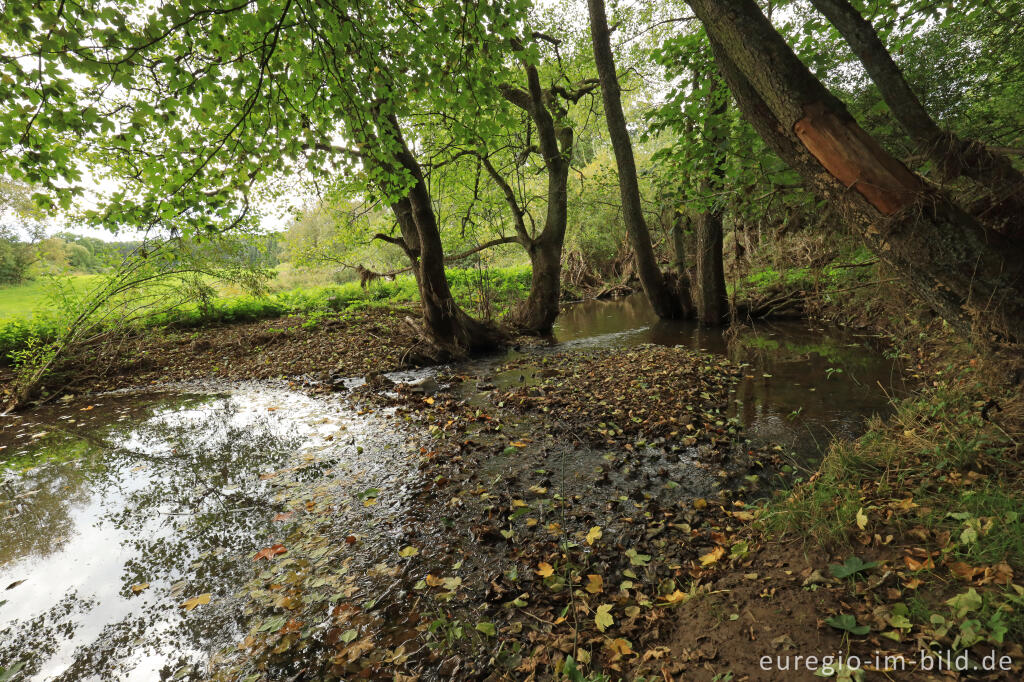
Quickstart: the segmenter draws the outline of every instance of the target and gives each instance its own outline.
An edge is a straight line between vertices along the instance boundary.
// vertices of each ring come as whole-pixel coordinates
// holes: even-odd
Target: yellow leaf
[[[693,507],[698,510],[705,509],[708,505],[708,504],[705,498],[698,498],[693,501]]]
[[[628,640],[621,638],[615,638],[607,643],[607,647],[610,651],[615,659],[623,656],[630,655],[636,653],[631,649],[631,644]]]
[[[586,536],[586,541],[588,545],[592,545],[598,540],[602,538],[602,531],[600,526],[593,526],[589,531]]]
[[[435,401],[433,397],[428,397],[424,399],[424,402],[429,405],[433,405]]]
[[[431,587],[438,587],[444,584],[444,579],[440,577],[435,576],[429,573],[425,578],[426,584]]]
[[[372,497],[365,500],[364,501],[364,506],[368,507],[369,506],[375,505],[377,501],[377,497]]]
[[[612,604],[603,604],[598,606],[594,620],[597,627],[600,632],[604,632],[606,629],[614,624],[614,619],[610,612],[613,606]]]
[[[191,611],[199,605],[209,604],[211,599],[211,593],[205,593],[189,599],[183,602],[179,607],[184,608],[188,611]]]
[[[538,565],[538,570],[534,572],[541,577],[548,577],[552,575],[554,571],[553,567],[549,564],[545,562],[540,562]]]
[[[150,583],[142,583],[138,584],[132,586],[131,589],[133,593],[138,593],[148,588]]]
[[[677,589],[672,594],[662,597],[665,604],[673,604],[678,603],[684,601],[688,598],[687,594]]]
[[[725,548],[717,545],[715,548],[706,554],[700,556],[700,563],[705,566],[715,563],[725,555]]]
[[[858,510],[856,517],[856,523],[857,527],[861,530],[865,529],[868,522],[868,516],[864,513],[863,508]]]
[[[412,546],[407,546],[399,551],[399,555],[404,558],[407,558],[415,556],[419,553],[419,548]]]
[[[518,499],[513,499],[511,505],[514,509],[515,508],[527,507],[528,505],[525,501]]]
[[[528,527],[532,527],[536,526],[539,522],[536,518],[532,517],[528,517],[526,520],[526,524]]]
[[[597,594],[603,590],[603,578],[601,575],[593,574],[588,574],[588,582],[585,587],[586,591],[592,594]]]

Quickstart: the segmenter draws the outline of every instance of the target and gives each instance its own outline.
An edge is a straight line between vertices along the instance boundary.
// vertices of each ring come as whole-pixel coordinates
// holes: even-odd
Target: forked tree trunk
[[[530,292],[526,300],[512,310],[505,319],[508,324],[522,333],[544,335],[550,334],[559,311],[561,260],[568,217],[568,178],[574,142],[574,131],[561,120],[566,111],[556,103],[559,96],[575,101],[593,87],[570,92],[564,89],[559,94],[552,90],[542,91],[538,70],[528,63],[525,67],[527,82],[526,90],[507,85],[501,86],[500,90],[504,98],[527,113],[536,125],[540,151],[547,173],[547,206],[544,226],[540,234],[535,237],[528,232],[524,220],[525,211],[519,204],[513,189],[488,160],[483,158],[484,166],[502,191],[513,216],[513,222],[518,238],[530,257],[532,270]]]
[[[818,194],[828,199],[873,252],[904,276],[911,288],[950,323],[966,331],[976,324],[981,330],[1024,340],[1024,266],[1006,239],[957,207],[944,192],[934,190],[887,152],[853,120],[843,106],[803,65],[752,0],[686,0],[707,29],[718,65],[746,117],[776,152],[795,169]]]
[[[412,263],[420,293],[423,318],[422,332],[431,349],[423,355],[440,362],[461,358],[473,353],[491,350],[500,346],[505,340],[504,334],[494,326],[477,321],[463,311],[454,300],[445,273],[445,261],[439,229],[420,166],[403,140],[397,120],[392,116],[390,120],[393,134],[399,145],[396,161],[413,176],[414,182],[406,197],[392,206],[403,234],[404,248]]]
[[[656,258],[647,225],[643,215],[634,156],[621,102],[620,91],[610,44],[610,35],[605,12],[604,0],[588,0],[591,33],[595,60],[601,86],[604,109],[610,138],[617,165],[623,217],[631,245],[634,251],[637,271],[641,284],[656,314],[662,318],[672,319],[685,317],[689,310],[689,302],[683,300],[677,287],[661,271]]]
[[[695,227],[696,241],[696,280],[693,287],[693,297],[697,317],[704,326],[717,326],[727,322],[729,312],[723,261],[723,211],[719,202],[715,202],[698,216]],[[711,111],[704,122],[702,134],[707,147],[714,148],[712,179],[704,182],[702,194],[707,195],[720,188],[724,180],[726,156],[721,149],[725,136],[718,119],[727,111],[726,99]],[[716,79],[712,78],[709,92],[712,99],[717,88]]]
[[[910,137],[939,170],[944,180],[950,181],[962,174],[967,175],[993,194],[996,204],[1002,204],[999,214],[1020,214],[1024,209],[1024,176],[1006,156],[993,152],[980,142],[962,139],[953,133],[941,129],[924,108],[870,22],[847,0],[811,0],[811,4],[835,27],[858,57],[895,117]]]

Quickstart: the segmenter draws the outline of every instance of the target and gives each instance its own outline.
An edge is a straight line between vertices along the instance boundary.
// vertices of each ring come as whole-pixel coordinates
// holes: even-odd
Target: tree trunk
[[[685,238],[685,229],[691,222],[689,217],[682,209],[673,209],[673,218],[671,230],[671,234],[675,259],[675,265],[677,276],[682,280],[689,280],[689,273],[687,269]]]
[[[695,229],[696,239],[696,279],[693,295],[697,318],[704,326],[717,326],[727,322],[729,312],[723,261],[723,213],[720,202],[715,201],[698,216]],[[703,183],[702,194],[706,196],[721,188],[724,181],[726,156],[721,148],[725,137],[719,118],[725,114],[727,108],[726,99],[712,109],[704,122],[702,134],[707,148],[713,149],[711,179]],[[709,106],[712,102],[718,88],[716,79],[712,76],[710,89]]]
[[[684,317],[689,306],[684,305],[677,290],[660,270],[653,248],[648,228],[643,215],[634,157],[620,98],[620,90],[610,43],[610,35],[605,12],[604,0],[588,0],[591,33],[595,60],[601,86],[604,109],[611,142],[616,159],[624,221],[635,256],[637,271],[642,286],[656,314],[662,318],[674,319]]]
[[[729,312],[722,253],[723,245],[722,212],[716,208],[701,213],[696,222],[696,280],[693,291],[697,318],[704,326],[718,326],[728,321]]]
[[[423,355],[440,362],[461,358],[472,353],[492,350],[504,343],[505,337],[497,328],[473,319],[460,308],[452,296],[445,272],[445,261],[439,229],[420,166],[404,141],[396,118],[391,116],[392,133],[400,147],[395,160],[412,175],[414,182],[407,195],[392,207],[403,233],[406,251],[412,262],[420,293],[423,317],[423,334],[431,349]]]
[[[532,269],[530,293],[526,301],[510,314],[510,322],[519,330],[527,334],[550,335],[559,310],[562,243],[558,241],[547,241],[539,239],[532,242],[528,248]]]
[[[538,70],[528,63],[525,67],[528,87],[526,91],[505,84],[499,88],[504,98],[526,112],[536,125],[540,152],[544,160],[547,173],[547,206],[544,227],[539,236],[534,237],[528,232],[523,217],[525,213],[509,184],[487,159],[483,159],[485,167],[503,193],[513,215],[515,229],[521,244],[526,248],[531,260],[532,270],[531,289],[528,299],[507,314],[506,322],[525,334],[549,335],[557,318],[560,294],[561,260],[568,217],[568,179],[574,143],[574,131],[565,121],[566,110],[558,102],[558,97],[574,102],[594,87],[590,86],[571,92],[566,89],[542,91]]]
[[[953,204],[944,192],[934,190],[887,152],[853,120],[839,101],[804,66],[751,0],[734,0],[726,4],[715,0],[686,0],[707,29],[718,65],[743,112],[773,150],[795,169],[818,194],[828,199],[873,252],[904,276],[911,288],[951,324],[965,331],[975,325],[982,330],[1024,340],[1024,263],[1014,257],[1008,241]]]
[[[895,117],[911,138],[936,166],[944,180],[951,181],[963,173],[983,186],[994,195],[997,204],[1002,204],[1001,214],[1011,211],[1019,216],[1024,209],[1024,174],[1015,168],[1008,158],[989,149],[980,142],[961,139],[953,133],[942,130],[926,111],[869,21],[846,0],[811,0],[811,4],[836,28],[858,57]]]

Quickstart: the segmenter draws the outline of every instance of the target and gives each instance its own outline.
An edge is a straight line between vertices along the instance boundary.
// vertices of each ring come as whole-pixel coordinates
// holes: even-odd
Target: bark
[[[963,140],[953,133],[944,130],[933,120],[907,82],[902,72],[881,40],[872,24],[846,0],[811,0],[811,4],[834,26],[858,57],[895,117],[914,142],[939,169],[944,180],[951,181],[963,173],[982,185],[994,195],[997,203],[1003,204],[1000,214],[1009,210],[1019,214],[1024,208],[1024,176],[1007,157],[994,151],[978,141]]]
[[[671,230],[671,234],[675,259],[674,265],[676,269],[677,276],[682,280],[688,281],[689,277],[686,261],[685,230],[691,221],[684,211],[678,209],[674,209],[674,213]]]
[[[661,271],[656,258],[647,225],[643,215],[634,156],[621,102],[620,90],[610,43],[610,35],[603,0],[588,0],[591,34],[595,60],[601,86],[604,109],[611,142],[616,160],[624,221],[635,256],[637,271],[641,284],[656,314],[661,318],[673,319],[684,317],[688,311],[680,296],[679,291]]]
[[[716,326],[727,322],[729,312],[723,261],[723,212],[720,203],[716,202],[698,216],[695,227],[696,241],[696,268],[693,295],[697,318],[704,326]],[[724,99],[711,113],[704,123],[702,134],[707,145],[715,149],[711,181],[704,181],[702,194],[707,195],[721,187],[724,177],[725,154],[721,150],[724,134],[716,120],[725,113],[727,105]],[[713,98],[716,88],[716,83],[713,78],[710,91]]]
[[[929,187],[860,128],[845,109],[804,66],[751,0],[735,0],[725,4],[715,0],[687,0],[709,33],[716,60],[743,113],[777,154],[790,164],[819,195],[830,201],[853,230],[878,257],[901,274],[911,288],[949,322],[962,330],[979,329],[1015,339],[1024,339],[1024,263],[1014,257],[1008,239],[984,226],[953,203],[945,193]]]
[[[527,112],[536,126],[539,140],[539,149],[547,170],[547,205],[544,227],[536,238],[528,233],[523,218],[525,212],[519,204],[511,187],[487,159],[483,159],[485,167],[503,193],[513,215],[515,228],[520,242],[528,252],[532,266],[531,289],[527,299],[508,314],[506,322],[525,333],[544,335],[550,334],[557,316],[560,296],[561,261],[568,216],[568,177],[574,142],[574,131],[564,123],[565,112],[558,103],[558,97],[575,102],[594,86],[585,86],[573,92],[564,89],[543,91],[536,67],[528,64],[526,68],[527,90],[506,86],[501,87],[502,95],[511,103]]]
[[[392,206],[400,226],[419,289],[423,315],[421,332],[430,347],[423,355],[435,361],[446,361],[460,358],[472,353],[493,350],[504,342],[504,335],[495,327],[473,319],[461,309],[453,298],[445,273],[445,259],[439,229],[421,168],[401,135],[397,119],[390,116],[391,129],[399,148],[395,161],[412,176],[414,183],[407,195]]]

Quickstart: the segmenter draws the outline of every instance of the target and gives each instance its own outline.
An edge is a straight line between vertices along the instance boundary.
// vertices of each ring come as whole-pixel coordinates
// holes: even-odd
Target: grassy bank
[[[211,300],[203,305],[191,304],[148,319],[152,327],[190,328],[210,324],[253,321],[297,314],[305,315],[310,324],[337,313],[366,306],[378,306],[417,302],[419,298],[416,282],[411,274],[397,276],[393,281],[378,280],[363,288],[356,282],[290,290],[258,297],[246,295],[227,296]],[[529,291],[531,272],[527,265],[485,270],[455,269],[448,270],[448,279],[455,297],[464,308],[480,317],[493,318],[501,316],[516,302],[524,298]],[[0,321],[0,357],[7,359],[11,353],[25,347],[33,338],[49,338],[59,323],[55,312],[39,303],[45,299],[46,286],[42,282],[0,290],[0,301],[5,301],[3,310],[24,312],[25,306],[32,305],[33,315],[20,314]]]

